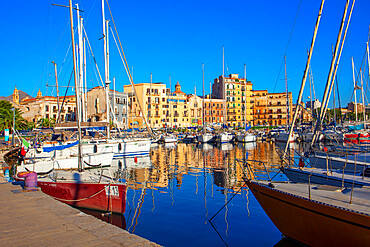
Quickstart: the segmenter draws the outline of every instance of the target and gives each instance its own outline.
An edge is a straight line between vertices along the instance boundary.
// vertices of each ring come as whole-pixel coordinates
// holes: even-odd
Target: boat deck
[[[319,203],[328,204],[347,210],[353,211],[364,214],[370,215],[370,187],[354,188],[353,191],[352,202],[350,205],[351,193],[351,189],[343,189],[339,187],[324,185],[311,184],[311,199]],[[272,189],[278,190],[282,192],[308,199],[309,197],[309,184],[293,183],[281,183],[273,182],[274,188]],[[267,185],[269,182],[258,182],[259,184],[263,184]]]

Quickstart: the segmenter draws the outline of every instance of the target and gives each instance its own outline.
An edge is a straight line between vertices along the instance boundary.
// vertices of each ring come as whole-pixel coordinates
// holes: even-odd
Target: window
[[[147,94],[150,94],[150,88],[147,88]]]
[[[163,96],[162,101],[163,102],[165,102],[165,98]]]
[[[45,111],[48,112],[49,110],[49,106],[47,104],[45,107]]]

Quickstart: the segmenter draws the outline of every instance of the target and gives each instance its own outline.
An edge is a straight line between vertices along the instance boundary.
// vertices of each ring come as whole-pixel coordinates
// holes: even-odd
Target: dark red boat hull
[[[89,209],[122,214],[125,212],[126,196],[126,192],[127,188],[125,184],[112,184],[110,185],[106,183],[79,183],[57,182],[48,182],[38,181],[38,185],[44,193],[64,203],[77,207],[85,208]]]

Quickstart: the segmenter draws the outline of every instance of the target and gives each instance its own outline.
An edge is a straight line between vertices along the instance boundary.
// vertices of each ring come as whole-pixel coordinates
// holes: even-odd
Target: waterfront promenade
[[[40,191],[24,192],[20,186],[5,182],[4,176],[0,176],[0,232],[1,246],[107,246],[160,246],[156,244],[122,229],[93,217],[67,205],[57,201]],[[0,159],[2,160],[2,153]]]

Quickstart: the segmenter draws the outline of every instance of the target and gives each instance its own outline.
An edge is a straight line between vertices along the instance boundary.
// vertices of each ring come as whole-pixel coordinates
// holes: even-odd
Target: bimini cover
[[[361,125],[348,126],[348,129],[351,131],[357,130],[361,130],[364,129],[364,124],[359,124]]]
[[[65,145],[62,145],[50,147],[43,147],[43,152],[51,152],[57,150],[63,150],[74,146],[78,144],[78,141]]]

